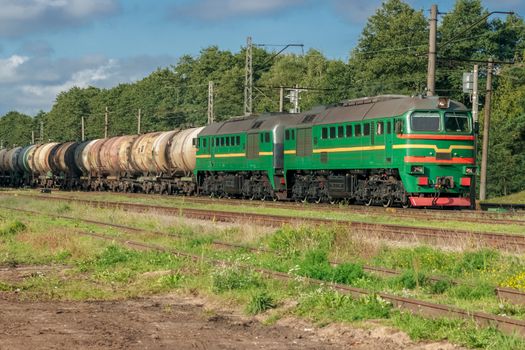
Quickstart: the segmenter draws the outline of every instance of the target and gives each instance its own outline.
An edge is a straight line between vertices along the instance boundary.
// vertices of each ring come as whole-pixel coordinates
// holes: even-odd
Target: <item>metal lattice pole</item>
[[[251,115],[253,111],[252,99],[253,87],[253,65],[252,38],[247,36],[246,58],[245,69],[245,80],[244,103],[244,115]]]

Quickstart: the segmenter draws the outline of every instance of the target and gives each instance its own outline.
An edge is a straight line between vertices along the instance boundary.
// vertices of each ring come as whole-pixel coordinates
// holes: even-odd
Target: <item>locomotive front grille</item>
[[[452,158],[451,153],[449,152],[436,152],[436,159],[439,160],[451,160]]]

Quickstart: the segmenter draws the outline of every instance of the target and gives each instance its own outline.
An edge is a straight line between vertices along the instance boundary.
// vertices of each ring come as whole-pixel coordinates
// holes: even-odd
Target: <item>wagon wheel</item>
[[[410,201],[406,200],[401,203],[402,207],[402,208],[406,209],[410,207]]]
[[[390,197],[383,199],[382,202],[383,207],[386,208],[390,206],[391,206],[392,202],[392,198]]]
[[[366,199],[364,203],[365,205],[366,206],[371,206],[373,202],[373,198],[371,197],[370,196],[367,200]]]

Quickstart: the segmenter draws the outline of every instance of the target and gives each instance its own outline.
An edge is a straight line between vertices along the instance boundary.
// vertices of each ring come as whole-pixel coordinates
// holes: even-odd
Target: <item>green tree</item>
[[[33,128],[33,119],[29,116],[12,110],[0,118],[0,138],[3,146],[8,148],[14,146],[24,146],[30,144],[31,140],[31,132]]]
[[[354,78],[352,96],[374,95],[386,93],[411,94],[422,92],[426,78],[426,71],[427,63],[425,54],[427,50],[428,36],[427,22],[422,11],[416,11],[407,4],[400,0],[386,0],[382,5],[368,20],[362,32],[356,48],[352,50],[349,64]]]

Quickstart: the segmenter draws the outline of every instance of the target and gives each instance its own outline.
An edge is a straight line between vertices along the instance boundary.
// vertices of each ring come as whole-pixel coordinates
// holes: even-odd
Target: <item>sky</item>
[[[373,14],[381,4],[380,0],[129,0],[0,0],[0,116],[12,110],[34,115],[40,110],[49,111],[58,93],[75,86],[82,87],[93,86],[105,88],[142,79],[158,68],[174,65],[183,54],[197,55],[204,48],[215,44],[221,49],[236,52],[245,44],[247,36],[252,36],[254,44],[282,44],[297,43],[304,44],[304,52],[313,47],[329,58],[347,61],[351,50],[356,44],[368,17]],[[483,0],[488,10],[515,11],[522,17],[525,13],[525,0]],[[428,16],[431,3],[437,3],[440,13],[452,10],[454,0],[431,1],[405,0],[412,6]],[[290,48],[287,52],[301,53],[301,48]]]

